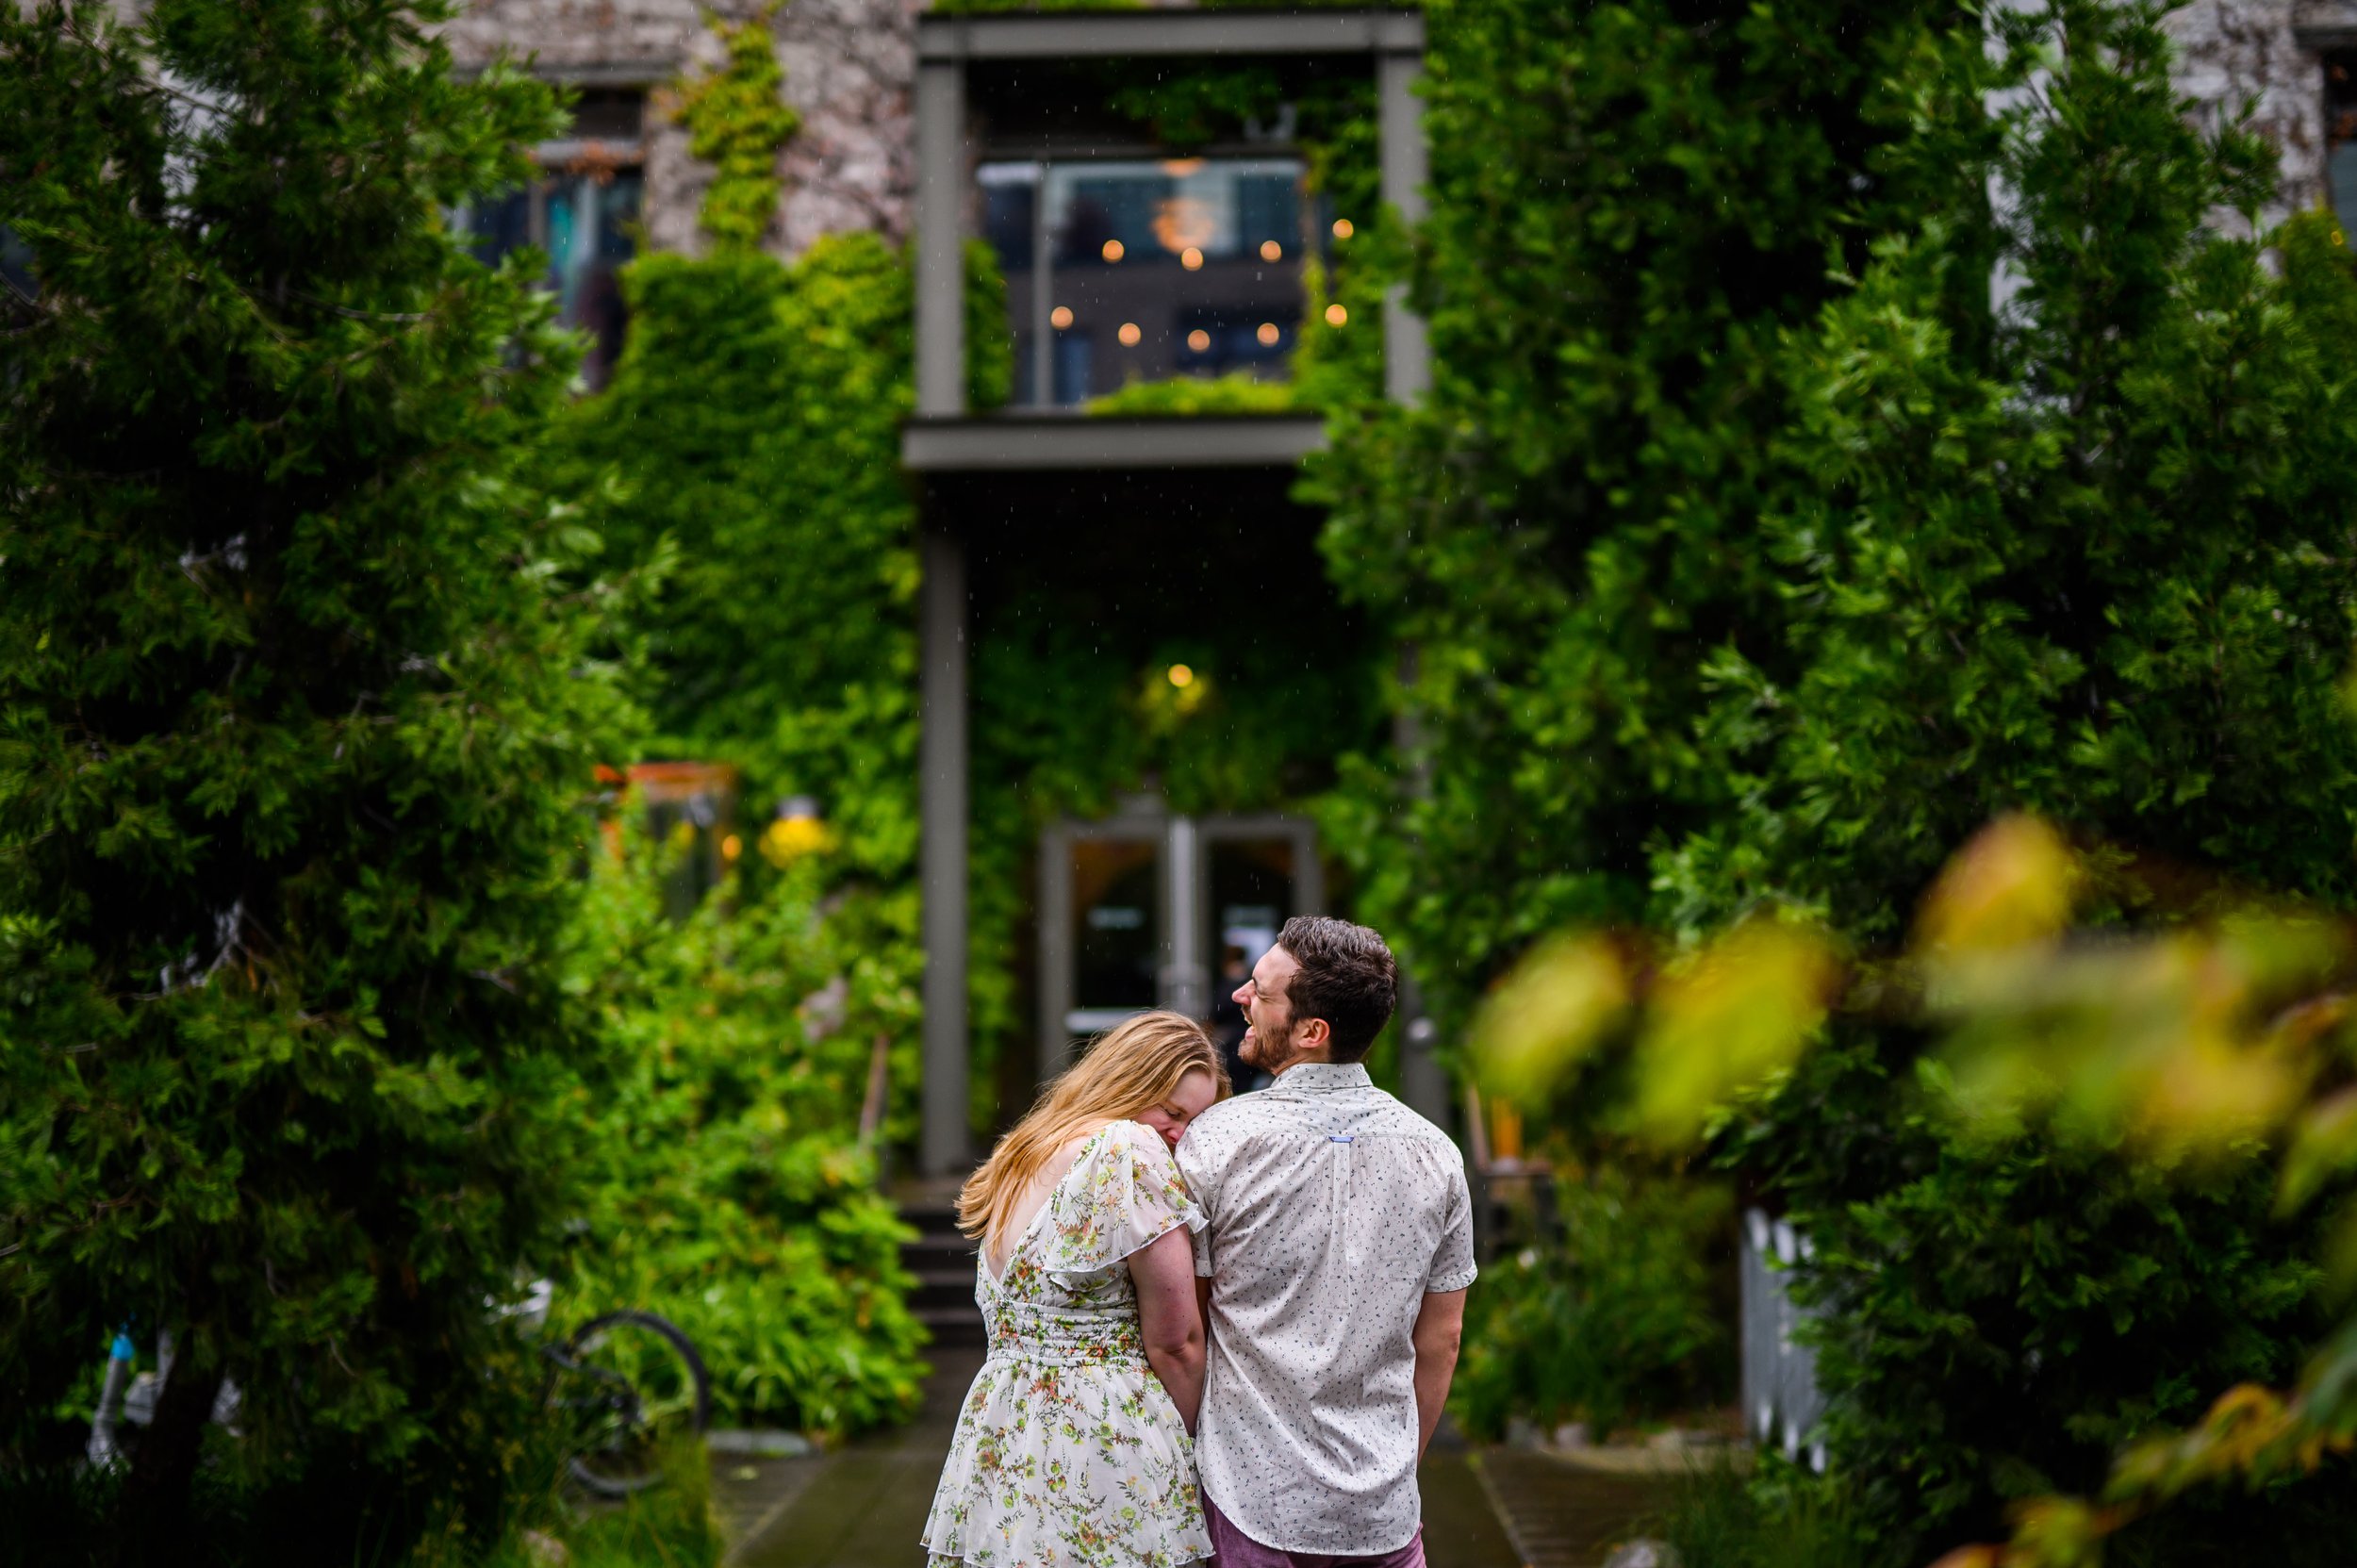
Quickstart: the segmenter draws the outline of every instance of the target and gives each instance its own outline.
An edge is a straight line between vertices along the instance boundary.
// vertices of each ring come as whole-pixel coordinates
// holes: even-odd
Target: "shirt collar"
[[[1346,1064],[1306,1062],[1290,1067],[1277,1077],[1275,1087],[1325,1092],[1372,1086],[1372,1080],[1363,1063],[1355,1062]]]

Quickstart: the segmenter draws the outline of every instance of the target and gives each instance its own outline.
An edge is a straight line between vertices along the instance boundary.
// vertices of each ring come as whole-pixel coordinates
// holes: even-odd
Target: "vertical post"
[[[916,412],[921,417],[958,417],[966,412],[963,247],[964,81],[963,58],[953,56],[920,59],[915,104],[917,146],[915,320]]]
[[[1052,318],[1054,304],[1051,245],[1053,241],[1048,208],[1052,176],[1051,165],[1044,160],[1034,166],[1037,173],[1033,202],[1031,316],[1033,323],[1032,360],[1033,405],[1043,407],[1053,405],[1056,339]]]
[[[928,526],[922,538],[921,818],[923,1074],[921,1089],[920,1173],[928,1178],[960,1174],[968,1162],[966,594],[962,543],[939,526]]]
[[[1424,125],[1414,88],[1422,68],[1422,53],[1388,47],[1377,56],[1378,111],[1382,200],[1411,225],[1425,218],[1427,162]],[[1425,322],[1409,308],[1404,287],[1395,285],[1385,293],[1385,349],[1386,393],[1393,402],[1412,402],[1428,390],[1431,378],[1430,354]]]
[[[1445,1129],[1450,1120],[1451,1098],[1448,1075],[1436,1055],[1438,1027],[1426,1013],[1421,991],[1412,975],[1403,974],[1399,997],[1401,1098],[1412,1110]],[[1408,792],[1416,798],[1429,794],[1430,785],[1425,736],[1415,710],[1405,704],[1393,718],[1393,749],[1408,770]],[[1413,644],[1403,645],[1397,654],[1397,682],[1403,693],[1412,691],[1419,663]],[[1477,1140],[1479,1129],[1471,1131]]]
[[[1168,821],[1165,844],[1165,972],[1162,1005],[1192,1017],[1202,1018],[1208,1012],[1208,978],[1202,948],[1203,906],[1203,868],[1196,823],[1190,816],[1175,815]]]
[[[1069,827],[1060,822],[1042,831],[1037,874],[1039,996],[1038,1040],[1038,1078],[1043,1085],[1061,1073],[1070,1058],[1070,1032],[1064,1017],[1074,1005],[1073,899],[1073,835]]]

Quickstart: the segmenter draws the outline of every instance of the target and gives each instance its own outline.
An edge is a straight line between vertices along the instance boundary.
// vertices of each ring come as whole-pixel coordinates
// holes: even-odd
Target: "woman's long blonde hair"
[[[956,1207],[959,1226],[966,1234],[994,1243],[1004,1233],[1034,1179],[1063,1146],[1098,1125],[1137,1116],[1167,1102],[1186,1074],[1198,1070],[1211,1075],[1217,1098],[1228,1098],[1229,1085],[1221,1056],[1199,1023],[1177,1012],[1156,1011],[1130,1017],[1098,1039],[1080,1061],[1044,1089],[1031,1110],[998,1141],[988,1159],[963,1185]]]

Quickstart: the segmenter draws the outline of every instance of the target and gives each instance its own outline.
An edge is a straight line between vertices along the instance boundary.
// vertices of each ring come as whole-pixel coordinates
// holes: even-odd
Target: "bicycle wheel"
[[[710,1421],[709,1376],[691,1342],[674,1324],[652,1312],[626,1310],[602,1315],[582,1326],[561,1350],[549,1352],[554,1366],[549,1402],[568,1427],[572,1448],[568,1473],[586,1491],[603,1497],[624,1497],[661,1480],[667,1452],[701,1435]]]

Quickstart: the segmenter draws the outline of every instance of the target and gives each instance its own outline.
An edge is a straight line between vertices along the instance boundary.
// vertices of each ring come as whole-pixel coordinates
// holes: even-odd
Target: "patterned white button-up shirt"
[[[1363,1065],[1310,1063],[1287,1069],[1271,1088],[1221,1102],[1195,1118],[1177,1149],[1179,1165],[1209,1223],[1195,1237],[1197,1274],[1211,1279],[1207,1378],[1195,1449],[1203,1491],[1244,1535],[1280,1551],[1376,1557],[1405,1546],[1420,1524],[1412,1329],[1426,1294],[1464,1289],[1475,1277],[1469,1192],[1460,1153],[1442,1131],[1374,1086]]]

